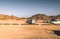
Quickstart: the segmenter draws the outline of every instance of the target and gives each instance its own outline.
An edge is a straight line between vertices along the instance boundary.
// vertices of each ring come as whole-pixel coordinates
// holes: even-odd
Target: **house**
[[[54,19],[56,20],[52,20],[51,23],[56,24],[60,24],[60,19]]]
[[[35,19],[27,19],[26,23],[31,24],[36,24],[37,22],[37,20]]]

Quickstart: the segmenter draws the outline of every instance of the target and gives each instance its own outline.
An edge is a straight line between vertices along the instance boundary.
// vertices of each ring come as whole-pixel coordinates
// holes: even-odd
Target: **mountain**
[[[34,15],[28,18],[35,19],[37,19],[45,21],[45,22],[52,19],[60,19],[60,15],[52,16],[48,16],[44,14],[38,14]]]
[[[57,16],[49,16],[49,19],[60,19],[60,15],[55,15]]]
[[[60,19],[60,15],[52,16],[48,16],[44,14],[38,14],[34,15],[28,18],[34,19],[43,20],[47,20],[56,19]],[[13,15],[9,16],[9,15],[0,14],[0,20],[12,19],[20,20],[21,19],[27,19],[25,18],[19,18]]]
[[[29,18],[34,19],[44,20],[48,20],[48,16],[44,14],[37,14],[32,16]]]

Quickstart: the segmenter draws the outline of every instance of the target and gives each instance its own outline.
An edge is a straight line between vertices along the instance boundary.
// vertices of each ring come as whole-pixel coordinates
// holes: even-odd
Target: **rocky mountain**
[[[49,16],[49,19],[60,19],[60,15],[55,15],[57,16]]]
[[[44,14],[38,14],[34,15],[29,18],[34,19],[46,20],[56,19],[60,19],[60,15],[52,16],[48,16]]]
[[[33,15],[33,16],[29,18],[33,19],[37,19],[44,20],[48,20],[48,16],[44,14],[35,14],[37,15]]]
[[[38,14],[34,15],[28,18],[34,19],[43,20],[47,20],[56,19],[60,19],[60,15],[54,16],[48,16],[44,14]],[[9,16],[9,15],[0,14],[0,20],[12,19],[20,20],[21,19],[26,19],[24,18],[19,18],[13,15]]]

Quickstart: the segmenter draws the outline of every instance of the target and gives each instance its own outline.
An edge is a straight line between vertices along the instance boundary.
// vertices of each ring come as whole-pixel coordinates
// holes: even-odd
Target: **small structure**
[[[30,24],[34,24],[38,22],[37,21],[36,19],[27,19],[26,23]]]
[[[51,23],[56,24],[60,24],[60,19],[54,19],[56,20],[51,20]]]

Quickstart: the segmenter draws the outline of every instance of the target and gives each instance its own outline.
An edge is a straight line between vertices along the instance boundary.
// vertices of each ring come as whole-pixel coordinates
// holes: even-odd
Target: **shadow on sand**
[[[60,35],[60,30],[53,30],[54,34],[58,35],[59,37]]]

